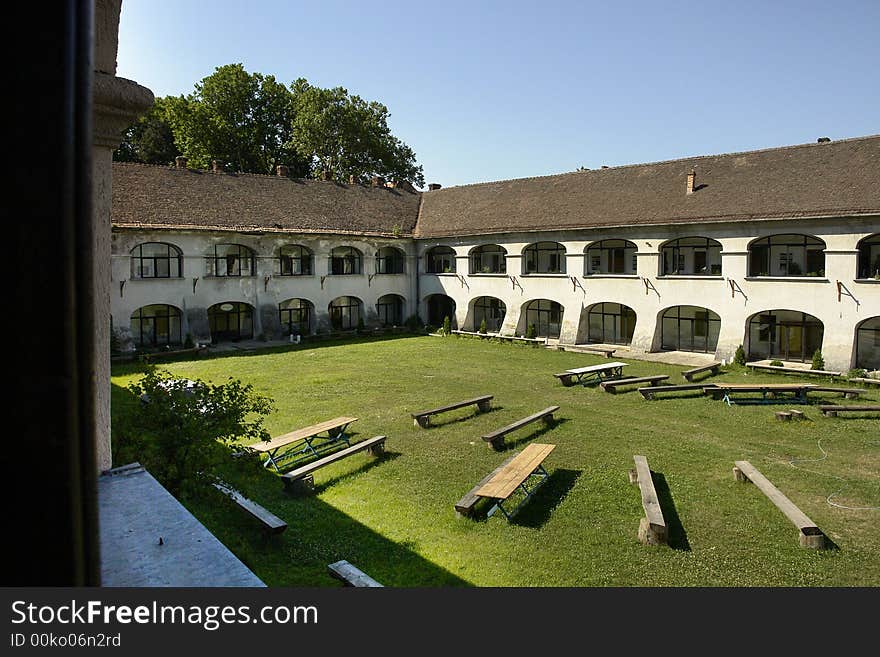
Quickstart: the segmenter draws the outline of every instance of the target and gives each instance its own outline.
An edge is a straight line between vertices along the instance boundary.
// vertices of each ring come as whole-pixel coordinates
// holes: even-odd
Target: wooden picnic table
[[[592,380],[599,381],[620,378],[622,377],[622,368],[628,364],[620,362],[614,361],[612,362],[565,370],[565,372],[556,376],[563,379],[564,384],[569,385],[572,378],[576,378],[578,383],[585,383]],[[567,382],[565,379],[567,374]]]
[[[781,393],[792,393],[794,398],[783,399],[782,402],[793,402],[807,404],[807,392],[816,387],[816,384],[737,384],[717,383],[712,386],[707,386],[703,389],[705,394],[711,394],[714,399],[722,399],[729,405],[734,404],[730,395],[742,393],[760,393],[762,398],[751,400],[755,403],[776,403],[780,401],[774,398]]]
[[[278,473],[280,461],[286,460],[300,454],[310,453],[317,456],[318,452],[314,443],[315,439],[325,441],[317,448],[326,448],[340,441],[351,446],[345,433],[348,426],[359,418],[342,416],[321,423],[290,432],[274,438],[270,441],[254,444],[250,446],[255,451],[268,454],[263,467],[271,465]],[[282,456],[278,453],[284,448],[300,442],[304,443],[303,448],[293,451],[288,449]],[[319,436],[326,431],[327,437]]]
[[[556,445],[532,443],[504,465],[487,481],[474,491],[474,495],[495,500],[495,505],[487,512],[487,517],[491,516],[496,510],[500,510],[509,521],[516,512],[531,496],[537,487],[546,480],[549,476],[543,466],[543,462],[550,453],[555,449]],[[514,509],[509,512],[503,507],[503,502],[513,494],[520,487],[526,496]],[[533,477],[537,479],[536,483],[530,488],[526,487],[526,482]]]

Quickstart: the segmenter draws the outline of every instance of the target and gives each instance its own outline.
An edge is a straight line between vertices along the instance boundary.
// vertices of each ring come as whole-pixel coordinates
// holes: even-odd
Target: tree
[[[139,162],[149,164],[170,164],[181,152],[176,146],[171,124],[168,119],[169,98],[160,97],[156,99],[152,108],[127,130],[119,147],[113,154],[114,161],[133,162]]]
[[[229,64],[215,68],[215,72],[196,84],[193,93],[185,97],[168,98],[168,117],[176,142],[193,166],[206,169],[211,167],[212,160],[216,160],[229,170],[253,173],[272,174],[277,164],[289,165],[291,175],[301,176],[307,173],[306,163],[290,145],[294,112],[290,90],[272,76],[246,72],[242,64]]]
[[[263,418],[273,410],[273,400],[253,392],[252,386],[230,378],[227,383],[215,385],[198,380],[175,379],[168,371],[150,367],[142,379],[129,385],[128,389],[142,402],[129,410],[119,426],[114,423],[114,440],[118,438],[127,442],[127,447],[174,496],[197,494],[203,487],[199,485],[212,479],[212,469],[230,458],[233,444],[241,438],[269,440],[270,436],[263,426]]]
[[[825,366],[824,359],[821,350],[817,348],[814,353],[812,358],[811,370],[824,370]]]
[[[487,332],[487,325],[486,320],[484,317],[481,322],[479,327],[478,332],[482,334],[486,334]]]
[[[386,106],[377,102],[368,102],[340,87],[325,89],[310,85],[305,79],[300,78],[292,84],[294,114],[290,144],[300,156],[309,162],[313,177],[320,177],[324,171],[329,171],[335,180],[346,181],[352,176],[358,183],[366,183],[374,176],[409,182],[418,186],[424,186],[423,169],[415,160],[415,154],[410,147],[392,135],[387,124],[389,113]]]
[[[735,355],[733,361],[736,365],[744,366],[746,363],[746,357],[743,346],[744,345],[740,344],[735,351]]]

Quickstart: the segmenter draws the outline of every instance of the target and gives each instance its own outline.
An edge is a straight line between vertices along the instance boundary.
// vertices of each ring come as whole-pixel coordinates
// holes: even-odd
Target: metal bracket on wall
[[[457,274],[457,278],[458,278],[460,282],[462,287],[466,287],[469,291],[469,285],[466,280],[464,276],[460,274]]]
[[[373,278],[374,278],[376,274],[369,274],[368,277],[368,287],[371,286],[371,282]]]
[[[657,295],[659,299],[660,297],[659,293],[651,281],[647,277],[643,277],[642,279],[645,286],[646,291],[646,295],[648,295],[650,291],[654,291]]]
[[[266,275],[264,278],[264,291],[267,291],[268,283],[271,278],[271,275]]]
[[[738,291],[743,297],[748,302],[748,297],[736,282],[734,279],[728,278],[727,280],[729,284],[731,291],[731,296],[733,299]]]
[[[198,280],[199,282],[199,277],[194,277],[192,283],[193,281],[193,294],[195,294],[196,287]]]
[[[517,279],[516,276],[512,275],[508,275],[508,276],[511,281],[512,285],[512,289],[517,289],[515,288],[519,287],[521,291],[523,289],[521,285]]]
[[[322,290],[323,290],[324,284],[326,277],[327,276],[321,276],[320,279],[320,285]]]
[[[577,288],[580,288],[586,294],[586,290],[576,276],[570,276],[571,281],[573,285],[573,292],[577,290]]]
[[[120,297],[124,296],[123,295],[123,289],[127,280],[124,279],[120,281],[120,288],[119,286]]]
[[[858,307],[860,303],[852,294],[841,281],[837,280],[836,282],[838,298],[838,302],[841,302],[843,296],[847,296],[853,299]]]

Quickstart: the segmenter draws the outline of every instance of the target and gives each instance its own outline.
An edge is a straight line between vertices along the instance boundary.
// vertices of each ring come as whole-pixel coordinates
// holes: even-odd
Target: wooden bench
[[[746,363],[746,366],[756,370],[770,371],[779,373],[809,376],[838,377],[842,376],[842,373],[837,371],[813,370],[809,370],[791,367],[785,367],[768,365],[753,363]]]
[[[855,399],[865,392],[863,389],[853,389],[841,388],[830,386],[815,386],[810,389],[810,392],[838,392],[848,399]]]
[[[831,417],[836,417],[839,412],[880,412],[880,405],[819,405],[818,407],[824,416]]]
[[[569,386],[575,383],[584,383],[592,381],[602,381],[622,378],[622,372],[627,363],[620,362],[612,362],[602,364],[570,369],[560,373],[553,375],[560,380],[564,386]]]
[[[361,451],[368,450],[373,456],[380,457],[384,454],[384,443],[387,436],[381,435],[359,442],[344,449],[302,466],[281,476],[286,489],[292,493],[299,490],[310,491],[314,489],[313,472],[323,467],[336,462]]]
[[[367,575],[347,561],[341,560],[328,565],[328,570],[330,574],[343,582],[346,586],[359,587],[383,587],[383,585]]]
[[[718,374],[721,363],[719,362],[714,362],[704,366],[698,367],[681,372],[682,375],[687,381],[692,382],[695,375],[703,372],[710,371],[712,376]]]
[[[426,428],[430,425],[430,416],[471,405],[477,405],[479,412],[485,412],[489,410],[491,405],[490,400],[493,399],[493,395],[485,395],[479,397],[458,402],[437,408],[410,414],[414,419],[414,425],[419,427]]]
[[[823,532],[790,500],[753,466],[747,461],[736,461],[733,471],[735,479],[739,481],[751,481],[768,497],[799,530],[799,544],[803,547],[822,549],[827,546]]]
[[[489,442],[491,447],[497,451],[502,450],[505,446],[505,435],[536,421],[541,420],[547,425],[552,425],[554,420],[553,413],[559,410],[559,406],[551,406],[502,428],[481,436],[482,440]]]
[[[617,349],[607,349],[598,347],[578,345],[576,347],[577,351],[600,354],[607,358],[611,358]]]
[[[638,388],[637,390],[646,400],[653,400],[657,394],[669,392],[675,392],[693,390],[705,390],[706,388],[713,387],[712,384],[695,383],[697,384],[689,384],[665,386],[657,386]]]
[[[643,544],[652,545],[658,545],[667,544],[667,528],[648,464],[645,456],[634,455],[635,469],[629,472],[630,483],[638,483],[641,493],[642,505],[646,516],[639,521],[638,538]]]
[[[512,342],[520,341],[521,342],[533,344],[540,344],[547,345],[547,338],[529,338],[510,335],[494,334],[490,337],[502,340],[508,340]]]
[[[736,403],[731,399],[731,395],[742,393],[760,393],[762,398],[742,400],[738,403],[757,403],[762,404],[795,402],[796,403],[807,404],[807,392],[816,386],[813,384],[734,384],[720,383],[704,386],[704,394],[711,395],[713,399],[723,400],[729,405]],[[794,398],[783,399],[777,396],[785,393],[792,393]]]
[[[288,524],[255,502],[243,496],[237,491],[224,482],[212,482],[212,485],[255,519],[258,520],[269,533],[276,534],[284,532],[288,528]]]
[[[508,458],[497,468],[487,475],[481,480],[454,505],[456,513],[463,516],[470,516],[474,513],[477,503],[485,498],[476,495],[476,491],[489,481],[516,457],[516,453]]]
[[[528,501],[535,491],[549,476],[543,465],[543,461],[556,447],[552,444],[532,443],[510,459],[474,492],[477,497],[490,499],[496,501],[486,516],[490,517],[499,509],[509,521],[516,512]],[[510,512],[502,505],[519,488],[526,496]],[[534,481],[531,487],[526,486],[526,481]]]
[[[263,467],[271,466],[280,473],[280,463],[301,454],[311,453],[317,457],[318,451],[313,442],[317,439],[327,441],[318,447],[324,448],[332,446],[339,441],[343,441],[347,445],[351,445],[345,433],[348,426],[359,418],[351,417],[339,417],[276,437],[269,441],[255,444],[249,446],[252,450],[268,454]],[[300,442],[304,443],[304,448],[297,450],[289,450],[285,453],[280,455],[281,450]],[[329,435],[325,439],[318,436],[325,432]]]
[[[643,383],[649,383],[652,387],[656,386],[661,381],[668,379],[670,375],[651,375],[653,376],[638,377],[622,378],[617,380],[605,381],[598,385],[605,391],[615,395],[617,387]]]
[[[869,386],[880,386],[880,379],[860,377],[849,378],[848,381],[858,383]]]

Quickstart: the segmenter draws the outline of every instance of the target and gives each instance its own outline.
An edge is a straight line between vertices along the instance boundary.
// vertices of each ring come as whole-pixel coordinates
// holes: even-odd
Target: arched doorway
[[[482,296],[475,299],[473,303],[472,326],[474,331],[478,330],[485,320],[486,326],[486,330],[490,332],[499,332],[503,323],[506,312],[506,306],[501,300],[494,297],[486,296]]]
[[[331,326],[335,330],[347,330],[357,328],[362,316],[362,302],[358,297],[345,296],[333,299],[330,303],[328,308]]]
[[[379,324],[384,327],[391,326],[401,326],[404,321],[404,299],[401,295],[390,294],[380,297],[377,301],[377,311]]]
[[[867,370],[880,370],[880,316],[876,316],[868,319],[859,324],[856,331],[856,367],[863,368]]]
[[[209,324],[212,342],[234,341],[253,338],[253,307],[248,304],[240,302],[226,302],[213,305],[208,308]]]
[[[707,308],[692,306],[674,306],[664,311],[661,317],[661,349],[666,350],[714,353],[717,347],[721,321],[719,315]]]
[[[586,318],[586,334],[583,338],[592,343],[617,344],[623,345],[631,343],[636,323],[636,314],[630,307],[617,303],[603,302],[594,304],[584,311],[582,315],[582,323]]]
[[[754,315],[750,318],[748,328],[748,351],[750,359],[775,359],[805,362],[811,359],[814,352],[822,346],[824,328],[822,322],[815,317],[804,312],[787,310],[768,310]]]
[[[311,321],[313,313],[313,309],[312,304],[308,300],[297,298],[288,299],[279,303],[279,320],[284,335],[307,335],[311,333]]]
[[[561,333],[562,319],[564,312],[564,307],[557,302],[546,299],[537,299],[526,303],[524,307],[523,318],[520,322],[521,332],[525,334],[529,333],[529,327],[534,326],[536,337],[542,337],[558,339]]]
[[[157,347],[181,343],[181,311],[173,306],[162,304],[154,304],[138,308],[131,316],[131,332],[134,343],[140,347]]]
[[[444,321],[445,317],[449,317],[453,328],[456,324],[455,313],[456,306],[455,302],[451,297],[441,294],[435,294],[427,297],[426,301],[427,311],[427,324],[437,327],[442,326]]]

